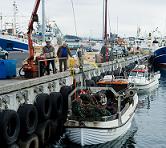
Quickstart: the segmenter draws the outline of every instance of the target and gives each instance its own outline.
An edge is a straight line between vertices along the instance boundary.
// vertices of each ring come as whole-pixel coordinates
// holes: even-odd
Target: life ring
[[[133,90],[128,90],[126,93],[126,97],[133,97],[135,95],[135,91]]]

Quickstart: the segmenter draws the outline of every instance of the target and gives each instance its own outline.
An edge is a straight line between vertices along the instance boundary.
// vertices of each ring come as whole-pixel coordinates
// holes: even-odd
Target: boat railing
[[[93,92],[97,92],[103,90],[111,90],[115,97],[115,98],[119,98],[120,94],[119,94],[111,87],[90,87],[80,86],[82,87],[77,87],[69,94],[68,99],[68,116],[71,116],[72,114],[72,97],[74,96],[75,92],[79,91],[80,90],[89,90]]]
[[[125,80],[127,79],[123,76],[114,76],[114,79],[118,79],[123,80],[124,79]]]
[[[110,116],[94,117],[96,118],[94,119],[93,117],[89,117],[88,119],[88,117],[83,119],[84,118],[80,119],[80,116],[69,116],[68,118],[69,120],[82,121],[82,120],[85,121],[89,122],[88,121],[90,122],[93,121],[98,121],[103,122],[110,121],[114,120],[118,118],[118,114],[116,114],[118,113],[114,114]]]
[[[125,103],[125,106],[121,112],[121,116],[122,115],[126,112],[129,107],[129,101],[126,105]]]
[[[101,119],[101,121],[109,121],[117,119],[118,115],[117,113],[115,114],[114,114],[110,116],[103,116]]]

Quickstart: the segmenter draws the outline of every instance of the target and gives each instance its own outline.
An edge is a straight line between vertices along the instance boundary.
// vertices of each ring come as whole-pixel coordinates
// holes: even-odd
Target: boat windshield
[[[137,76],[140,77],[144,77],[144,73],[142,72],[138,72]]]
[[[136,76],[137,74],[137,72],[132,72],[131,71],[130,76]]]

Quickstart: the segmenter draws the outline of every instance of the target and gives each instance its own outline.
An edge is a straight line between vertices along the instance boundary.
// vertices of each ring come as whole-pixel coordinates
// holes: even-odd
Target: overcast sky
[[[164,35],[166,28],[166,0],[108,0],[109,4],[108,3],[109,11],[109,21],[108,28],[114,33],[118,33],[122,36],[136,36],[137,26],[141,26],[141,33],[144,34],[153,31],[157,27],[160,32]],[[76,18],[77,30],[79,36],[83,36],[102,37],[102,30],[103,0],[73,0],[74,4]],[[49,20],[55,20],[57,23],[63,34],[75,34],[73,13],[72,9],[71,0],[46,0],[46,15]],[[18,8],[18,15],[21,16],[17,20],[20,26],[28,27],[28,21],[34,6],[35,0],[15,0],[17,4]],[[5,17],[7,16],[11,16],[13,12],[13,0],[0,0],[1,3],[0,8],[0,12],[3,16],[3,22],[9,21],[12,21],[12,17]],[[41,14],[41,11],[38,12]],[[39,19],[41,20],[41,16]],[[41,10],[41,4],[40,7]]]

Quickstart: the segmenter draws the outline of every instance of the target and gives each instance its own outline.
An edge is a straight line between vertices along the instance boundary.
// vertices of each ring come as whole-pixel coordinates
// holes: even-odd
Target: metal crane
[[[32,36],[33,26],[34,22],[38,22],[38,17],[37,13],[39,6],[41,0],[36,0],[32,14],[29,22],[27,36],[28,34],[28,44],[29,56],[26,62],[27,63],[24,63],[22,67],[25,74],[25,78],[26,77],[30,78],[37,77],[38,73],[38,68],[37,64],[34,59],[34,49],[33,45]]]

